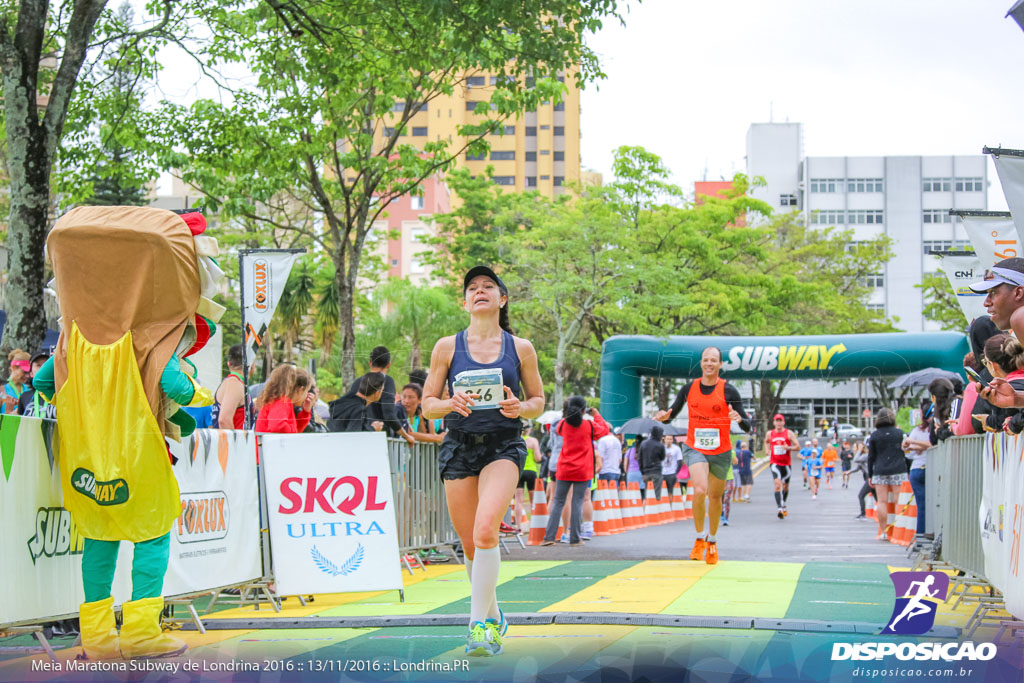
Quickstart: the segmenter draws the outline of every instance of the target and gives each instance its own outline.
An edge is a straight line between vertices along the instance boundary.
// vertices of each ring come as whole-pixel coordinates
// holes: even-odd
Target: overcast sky
[[[979,154],[983,145],[1024,148],[1024,32],[1005,14],[1014,0],[857,0],[731,0],[727,2],[698,2],[691,0],[648,0],[627,5],[624,27],[610,22],[587,42],[600,56],[607,79],[586,89],[582,97],[582,159],[584,168],[600,171],[609,181],[613,150],[620,145],[641,145],[663,157],[678,184],[691,191],[695,179],[716,180],[744,170],[745,136],[751,122],[799,122],[804,124],[804,150],[810,156]],[[994,169],[990,166],[990,209],[1006,208]]]

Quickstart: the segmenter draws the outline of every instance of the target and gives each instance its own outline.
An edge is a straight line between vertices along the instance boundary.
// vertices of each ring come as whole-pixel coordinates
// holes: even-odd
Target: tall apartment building
[[[897,320],[896,327],[909,332],[934,331],[940,326],[923,318],[923,293],[914,286],[921,282],[923,274],[937,271],[939,262],[927,252],[964,248],[969,243],[962,227],[948,215],[949,208],[987,210],[988,166],[985,156],[806,156],[801,123],[758,123],[750,126],[746,142],[746,170],[749,176],[762,176],[767,184],[752,189],[751,195],[771,205],[777,212],[798,211],[809,226],[852,228],[854,241],[866,240],[884,233],[893,239],[894,258],[867,281],[873,289],[869,306]],[[824,416],[868,428],[870,420],[862,411],[880,407],[869,382],[843,382],[835,386],[828,382],[801,380],[787,384],[779,410],[785,414],[803,414],[811,425]],[[743,388],[745,399],[751,389]]]
[[[879,272],[870,276],[868,282],[874,289],[869,305],[897,320],[898,328],[911,332],[938,330],[938,325],[923,318],[923,294],[916,288],[925,273],[935,272],[939,266],[938,259],[927,252],[962,248],[970,244],[962,227],[948,213],[949,209],[987,210],[988,169],[986,156],[873,156],[811,157],[803,154],[802,127],[800,123],[752,124],[747,135],[747,174],[764,177],[766,185],[753,189],[752,195],[772,205],[778,211],[800,210],[807,224],[853,228],[855,240],[866,240],[883,233],[893,238],[895,257]]]
[[[564,192],[566,183],[581,181],[580,152],[580,92],[575,82],[575,73],[557,76],[565,85],[564,97],[557,104],[549,102],[510,121],[488,138],[492,149],[485,155],[461,155],[457,163],[475,174],[484,172],[488,165],[494,166],[494,182],[513,191],[537,191],[549,197]],[[500,76],[484,73],[466,76],[464,85],[456,87],[452,95],[436,97],[413,116],[399,142],[416,143],[446,139],[458,146],[460,126],[478,123],[485,117],[475,111],[483,103],[484,109]],[[396,110],[400,110],[405,103],[395,103]]]
[[[557,77],[567,86],[562,100],[557,103],[548,102],[509,121],[488,138],[491,148],[489,153],[478,155],[461,154],[456,161],[458,165],[469,169],[474,175],[483,174],[488,166],[492,166],[494,182],[506,191],[537,191],[548,197],[561,194],[571,182],[600,184],[600,174],[582,174],[580,159],[580,93],[573,74]],[[388,219],[379,221],[375,229],[392,231],[387,245],[388,277],[408,277],[415,282],[431,281],[431,272],[416,255],[428,248],[423,239],[433,235],[430,218],[433,214],[447,212],[457,197],[450,197],[442,179],[433,177],[424,184],[422,197],[403,196],[390,206]],[[436,97],[413,115],[398,143],[416,144],[448,139],[452,146],[461,146],[458,131],[461,126],[479,123],[485,117],[476,110],[489,101],[499,76],[485,73],[471,75],[449,96]],[[396,112],[404,108],[403,102],[395,103]]]

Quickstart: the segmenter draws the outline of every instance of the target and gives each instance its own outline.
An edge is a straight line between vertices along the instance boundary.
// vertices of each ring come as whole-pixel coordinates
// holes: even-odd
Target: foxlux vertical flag
[[[990,212],[986,215],[961,214],[962,224],[983,268],[987,268],[1004,259],[1024,256],[1017,229],[1009,212]],[[979,281],[983,276],[984,271],[978,276]]]
[[[987,314],[984,305],[986,294],[973,292],[968,285],[983,279],[985,269],[980,260],[975,256],[941,256],[942,262],[941,268],[945,274],[956,296],[958,302],[968,322],[972,321],[979,316]]]
[[[996,150],[992,150],[994,163],[1001,183],[1006,201],[1016,227],[1019,232],[1024,224],[1024,157],[1010,154],[997,154]]]
[[[244,328],[247,357],[251,360],[262,345],[262,341],[286,285],[293,263],[302,253],[294,250],[260,250],[240,253],[240,268],[243,283],[242,300],[242,317]]]

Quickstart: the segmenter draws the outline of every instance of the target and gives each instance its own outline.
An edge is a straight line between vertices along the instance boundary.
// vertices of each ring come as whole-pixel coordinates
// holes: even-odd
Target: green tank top
[[[532,448],[528,448],[528,456],[524,467],[524,471],[529,471],[538,472],[538,464],[534,458],[534,452]]]

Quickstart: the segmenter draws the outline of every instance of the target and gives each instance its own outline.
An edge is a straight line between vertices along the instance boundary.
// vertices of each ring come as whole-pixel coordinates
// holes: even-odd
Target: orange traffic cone
[[[872,495],[868,495],[866,498],[866,517],[877,521],[877,507],[875,497]]]
[[[685,518],[685,503],[682,495],[679,491],[679,484],[677,483],[673,488],[670,497],[670,506],[672,521],[683,521]]]
[[[916,528],[917,507],[909,481],[904,481],[901,485],[896,510],[895,519],[889,523],[889,541],[895,544],[906,546],[912,543]]]
[[[624,527],[622,513],[620,505],[620,488],[615,482],[609,482],[608,491],[608,501],[610,508],[611,533],[615,534],[620,533],[625,530]]]
[[[538,546],[544,541],[544,537],[549,514],[544,487],[542,480],[538,478],[535,485],[527,545]]]
[[[629,508],[633,526],[632,528],[636,529],[644,527],[643,502],[640,492],[639,484],[637,482],[629,483],[627,494],[628,493]]]
[[[693,506],[693,489],[687,486],[687,491],[685,496],[684,511],[684,520],[691,520],[695,517],[692,510]]]
[[[594,509],[593,516],[594,535],[599,536],[603,536],[610,535],[609,526],[610,526],[609,511],[606,503],[608,496],[607,481],[599,480],[597,489],[592,492],[592,501]]]
[[[655,497],[653,482],[647,481],[646,490],[644,501],[644,518],[645,526],[650,526],[659,524],[658,509],[658,502]]]
[[[672,516],[670,502],[670,495],[667,489],[667,484],[663,480],[661,484],[661,494],[660,503],[658,504],[659,510],[659,524],[669,524],[672,520]]]

